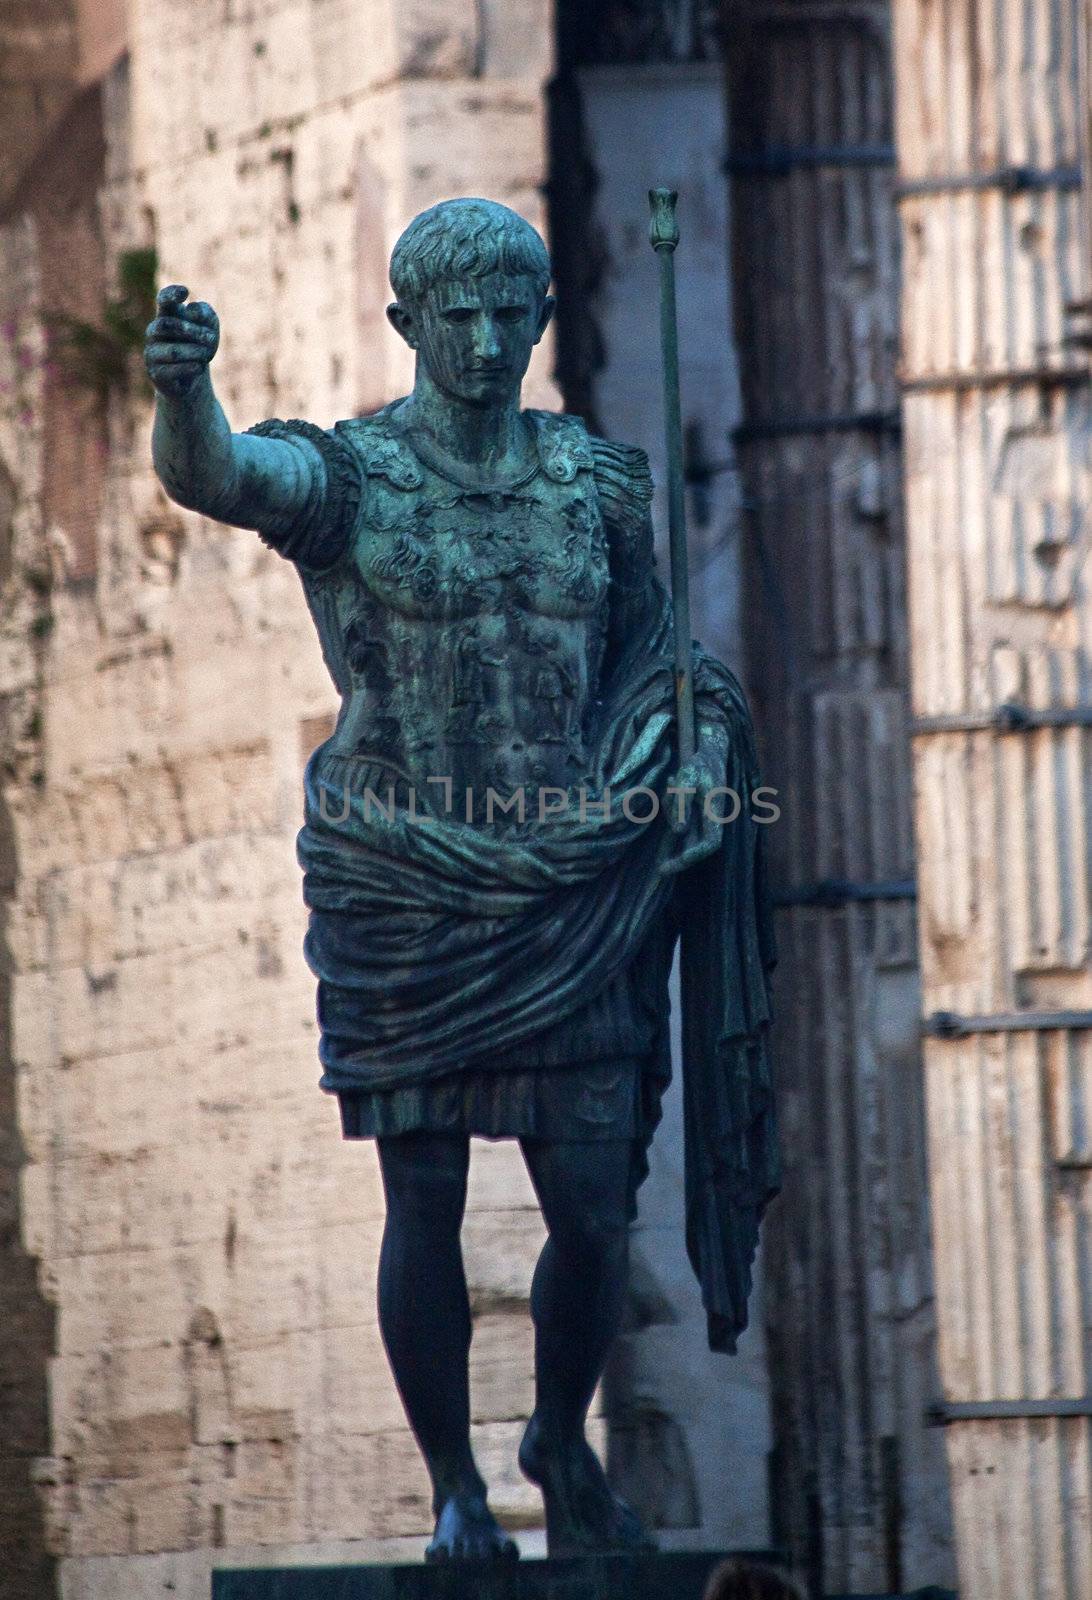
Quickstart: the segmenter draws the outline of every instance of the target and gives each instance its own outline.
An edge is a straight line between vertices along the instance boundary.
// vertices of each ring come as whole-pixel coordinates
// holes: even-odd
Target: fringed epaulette
[[[361,476],[354,454],[336,435],[302,419],[283,420],[274,418],[261,422],[246,431],[254,436],[290,440],[303,438],[318,450],[325,467],[324,482],[316,480],[305,507],[282,527],[268,524],[258,530],[263,541],[286,558],[316,571],[326,570],[341,557],[350,539],[361,495]]]
[[[386,407],[372,415],[340,421],[335,426],[335,432],[340,441],[348,444],[362,471],[369,477],[384,478],[393,488],[406,492],[414,492],[422,487],[424,477],[414,453],[388,422],[388,415],[393,407]]]
[[[612,580],[622,589],[639,589],[647,582],[654,565],[652,524],[649,510],[653,496],[653,482],[647,454],[641,449],[592,436],[590,441],[594,462],[595,481],[610,543]]]
[[[579,417],[530,409],[526,414],[534,427],[540,463],[545,474],[555,482],[566,484],[574,482],[579,472],[591,469],[594,465],[586,426]]]

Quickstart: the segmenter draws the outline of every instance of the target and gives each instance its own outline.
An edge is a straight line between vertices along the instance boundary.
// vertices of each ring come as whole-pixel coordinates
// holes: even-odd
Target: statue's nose
[[[476,343],[476,353],[479,359],[486,361],[496,360],[502,352],[502,347],[495,322],[490,318],[483,318],[479,321]]]

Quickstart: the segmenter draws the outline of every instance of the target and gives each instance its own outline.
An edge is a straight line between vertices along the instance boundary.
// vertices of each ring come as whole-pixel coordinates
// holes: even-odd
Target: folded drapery
[[[641,953],[650,1000],[666,1012],[671,940],[655,938],[658,919],[671,918],[681,929],[683,1072],[687,1248],[702,1289],[712,1348],[732,1350],[745,1322],[761,1213],[779,1181],[767,1032],[774,949],[760,827],[749,803],[759,781],[750,717],[733,674],[696,646],[695,685],[699,718],[723,731],[724,785],[741,799],[738,817],[708,832],[705,856],[679,875],[665,869],[684,842],[666,825],[664,791],[675,765],[674,692],[670,602],[654,580],[645,612],[607,678],[594,739],[595,764],[565,810],[489,830],[443,815],[384,809],[342,789],[319,748],[306,769],[306,821],[297,845],[312,919],[304,951],[319,981],[319,1016],[325,1043],[323,1087],[331,1091],[394,1088],[428,1081],[508,1050],[584,1004]],[[653,821],[630,820],[619,799],[640,787],[664,798]],[[656,1077],[659,1088],[671,1074],[665,1025]],[[650,808],[645,796],[629,808],[637,818]]]

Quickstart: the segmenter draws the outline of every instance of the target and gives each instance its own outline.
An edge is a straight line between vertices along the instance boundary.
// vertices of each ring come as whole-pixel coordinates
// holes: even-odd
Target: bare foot
[[[607,1551],[650,1551],[658,1548],[631,1507],[613,1493],[598,1459],[584,1438],[559,1444],[547,1440],[540,1423],[532,1416],[519,1449],[519,1464],[524,1474],[542,1490],[546,1516],[548,1552],[551,1558]]]
[[[490,1511],[483,1495],[470,1492],[454,1495],[443,1504],[438,1516],[433,1538],[425,1551],[425,1561],[435,1563],[457,1560],[518,1560],[519,1551],[515,1542],[504,1533]]]

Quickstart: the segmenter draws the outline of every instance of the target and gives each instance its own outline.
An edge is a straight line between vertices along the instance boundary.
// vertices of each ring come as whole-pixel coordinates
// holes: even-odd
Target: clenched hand
[[[186,303],[188,289],[181,285],[171,285],[160,290],[157,299],[158,314],[146,330],[144,355],[146,370],[157,392],[166,397],[176,399],[184,397],[215,355],[219,341],[219,321],[213,308],[205,302]]]

